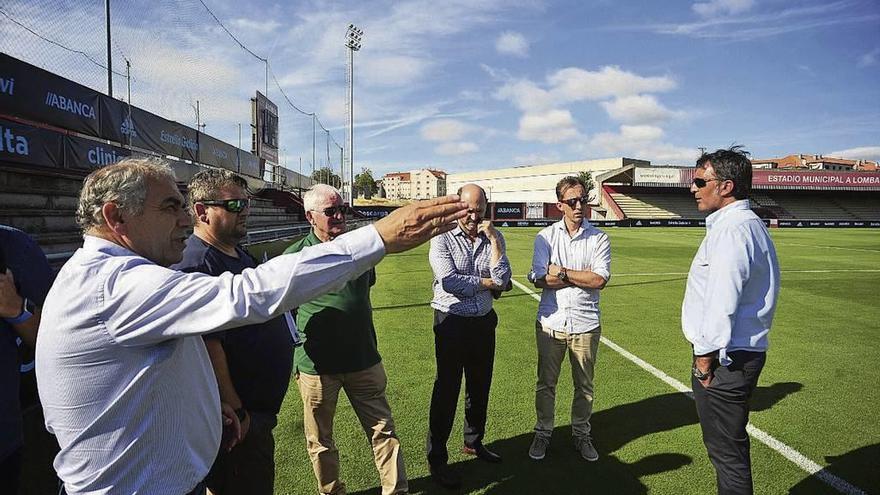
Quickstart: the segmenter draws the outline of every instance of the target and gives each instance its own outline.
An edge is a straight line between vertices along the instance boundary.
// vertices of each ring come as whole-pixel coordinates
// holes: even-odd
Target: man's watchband
[[[568,282],[568,276],[567,271],[563,266],[560,270],[558,274],[558,278],[562,281],[564,282]]]
[[[692,374],[696,379],[701,381],[705,380],[710,377],[712,373],[712,369],[710,368],[705,372],[700,371],[698,367],[697,367],[695,363],[692,367]]]
[[[246,418],[248,414],[246,409],[244,407],[240,407],[240,408],[234,410],[234,411],[240,422],[243,422]]]
[[[23,323],[28,320],[32,317],[35,310],[35,305],[28,298],[24,297],[22,299],[22,308],[20,314],[13,318],[4,318],[4,320],[7,324],[14,325]]]

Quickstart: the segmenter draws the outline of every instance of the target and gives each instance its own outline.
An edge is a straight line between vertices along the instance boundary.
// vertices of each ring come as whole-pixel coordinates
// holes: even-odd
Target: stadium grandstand
[[[272,162],[271,132],[277,133],[277,116],[274,130],[259,120],[253,123],[252,151],[240,149],[200,131],[126,103],[0,52],[0,79],[3,83],[0,95],[0,223],[18,228],[34,236],[54,264],[60,264],[81,244],[82,238],[74,217],[78,194],[85,176],[95,169],[130,156],[162,156],[172,163],[182,192],[191,176],[206,167],[224,168],[235,171],[245,177],[255,196],[248,220],[248,245],[292,237],[308,231],[299,192],[313,184],[312,179]],[[258,100],[263,96],[258,93],[253,102],[255,119],[271,120],[271,102]]]

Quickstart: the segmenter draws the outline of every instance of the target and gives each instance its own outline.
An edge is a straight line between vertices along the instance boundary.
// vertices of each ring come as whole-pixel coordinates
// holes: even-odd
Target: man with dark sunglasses
[[[691,190],[700,211],[710,213],[706,218],[706,234],[690,266],[682,309],[682,329],[693,350],[692,386],[705,446],[716,473],[718,494],[752,494],[753,488],[750,461],[750,440],[746,430],[749,414],[749,400],[766,360],[767,340],[775,310],[779,288],[780,272],[774,244],[764,223],[750,208],[748,199],[752,181],[752,167],[746,152],[736,146],[702,155],[697,161]]]
[[[340,476],[339,454],[333,439],[333,426],[339,392],[344,390],[366,434],[373,452],[374,462],[379,473],[382,495],[407,493],[408,485],[400,442],[397,436],[392,412],[386,397],[387,376],[378,351],[370,298],[371,287],[376,283],[375,269],[371,269],[350,281],[341,289],[310,300],[297,308],[297,325],[304,334],[304,345],[296,349],[294,355],[295,376],[303,404],[303,427],[309,454],[320,494],[345,494],[345,485]],[[338,190],[326,184],[316,184],[303,195],[306,218],[313,227],[309,235],[289,247],[284,253],[297,253],[309,247],[331,242],[346,231],[346,207]]]
[[[235,431],[227,426],[218,455],[206,480],[206,485],[214,495],[243,494],[272,494],[274,487],[274,442],[272,431],[277,422],[277,415],[288,387],[293,353],[292,331],[283,315],[258,324],[248,325],[206,335],[204,340],[217,380],[221,402],[234,410],[239,420],[240,429]],[[194,175],[188,185],[188,195],[194,223],[193,234],[187,239],[182,261],[170,267],[186,272],[197,272],[218,276],[226,272],[238,274],[248,268],[255,268],[258,262],[238,244],[246,237],[249,199],[246,180],[229,171],[221,169],[207,169]]]
[[[563,214],[563,219],[540,231],[535,239],[532,268],[529,278],[536,287],[543,289],[536,320],[536,337],[538,356],[538,375],[535,398],[536,414],[535,435],[528,454],[534,460],[542,460],[546,455],[554,427],[555,393],[563,359],[567,353],[571,364],[574,384],[571,412],[571,420],[574,449],[587,461],[597,461],[598,453],[593,444],[590,420],[592,411],[594,368],[601,333],[599,303],[600,292],[610,278],[611,251],[608,236],[585,220],[589,192],[579,178],[570,175],[559,181],[556,187],[557,207]]]

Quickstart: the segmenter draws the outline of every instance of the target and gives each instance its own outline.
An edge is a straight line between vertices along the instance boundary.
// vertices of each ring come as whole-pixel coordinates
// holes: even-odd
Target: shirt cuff
[[[385,245],[374,225],[371,224],[347,233],[337,238],[337,240],[344,240],[347,246],[353,260],[357,266],[362,267],[364,271],[379,263],[385,254]]]

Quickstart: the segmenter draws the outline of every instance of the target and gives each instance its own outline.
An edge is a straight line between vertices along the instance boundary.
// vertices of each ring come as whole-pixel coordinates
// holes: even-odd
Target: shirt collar
[[[84,235],[83,249],[113,256],[135,256],[143,258],[144,257],[118,244],[100,237],[89,235]]]
[[[588,231],[591,225],[586,219],[582,219],[582,221],[579,227],[574,236],[571,236],[571,239],[575,239],[584,234]],[[565,222],[564,218],[553,225],[567,235],[569,234]]]
[[[456,227],[451,231],[455,236],[461,236],[466,238],[470,238],[467,234],[462,228],[460,224],[456,223]],[[484,232],[478,232],[477,239],[483,240],[487,238]]]
[[[705,220],[707,230],[712,228],[712,226],[720,221],[733,211],[750,209],[749,199],[743,199],[741,200],[737,200],[727,205],[707,216]]]

